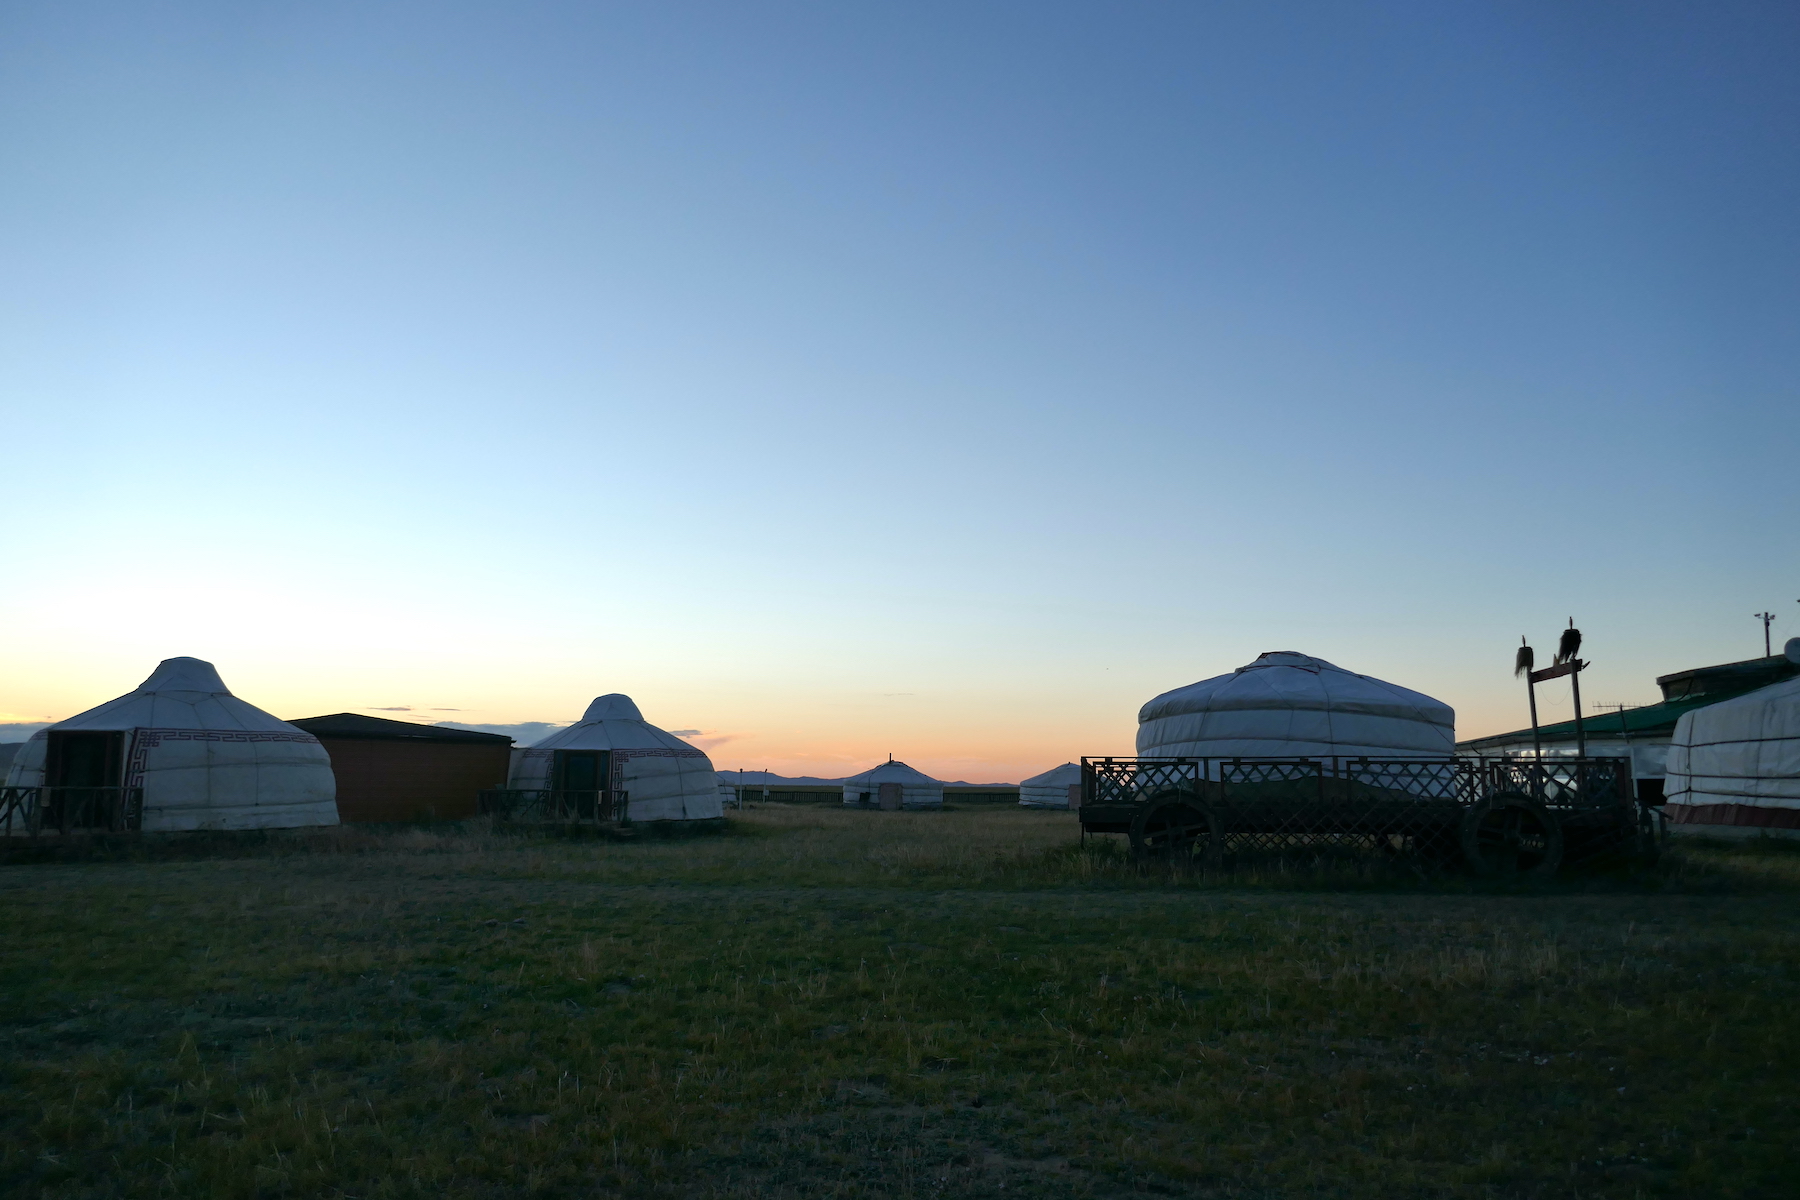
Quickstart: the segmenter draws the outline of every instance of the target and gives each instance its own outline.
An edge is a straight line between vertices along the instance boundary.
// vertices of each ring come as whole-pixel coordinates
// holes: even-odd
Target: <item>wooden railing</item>
[[[478,811],[501,821],[527,823],[621,823],[628,820],[628,792],[620,790],[510,789],[490,789],[479,792]]]
[[[77,787],[15,786],[0,788],[0,836],[33,836],[135,831],[141,828],[144,790],[140,787]]]

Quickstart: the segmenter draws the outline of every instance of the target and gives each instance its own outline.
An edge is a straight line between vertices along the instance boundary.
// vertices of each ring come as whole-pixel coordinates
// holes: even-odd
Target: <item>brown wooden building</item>
[[[336,782],[338,813],[343,822],[392,822],[425,819],[457,820],[476,816],[478,791],[506,786],[512,741],[504,736],[345,713],[293,720],[289,722],[316,737],[328,752]]]

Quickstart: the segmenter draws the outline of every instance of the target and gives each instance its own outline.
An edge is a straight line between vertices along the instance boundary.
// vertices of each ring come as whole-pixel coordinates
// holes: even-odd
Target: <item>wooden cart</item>
[[[1125,833],[1138,861],[1216,863],[1227,853],[1251,850],[1284,851],[1342,844],[1443,862],[1463,859],[1478,873],[1552,876],[1564,865],[1610,856],[1654,857],[1659,842],[1653,813],[1635,804],[1629,758],[1582,757],[1533,759],[1205,758],[1145,759],[1083,758],[1080,819],[1084,833]]]

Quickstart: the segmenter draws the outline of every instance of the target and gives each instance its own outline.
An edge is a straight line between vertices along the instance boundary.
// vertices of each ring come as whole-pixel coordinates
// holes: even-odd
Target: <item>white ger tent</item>
[[[230,694],[212,664],[193,658],[165,659],[137,690],[35,733],[16,756],[5,779],[9,786],[77,785],[143,787],[142,829],[146,831],[271,828],[338,825],[331,759],[315,737]]]
[[[1676,825],[1723,825],[1770,829],[1800,829],[1800,678],[1793,678],[1743,695],[1684,713],[1677,722],[1670,741],[1664,800]]]
[[[1050,770],[1023,780],[1020,785],[1020,804],[1024,806],[1047,808],[1079,808],[1080,764],[1068,762]]]
[[[891,803],[897,797],[899,806],[907,808],[941,807],[943,803],[943,783],[891,758],[888,762],[845,780],[843,785],[844,805],[882,807],[884,790]]]
[[[722,817],[720,782],[707,755],[687,742],[645,721],[635,703],[622,693],[596,697],[579,722],[549,735],[515,757],[509,786],[516,789],[564,788],[574,786],[573,769],[592,772],[580,786],[618,790],[627,793],[627,815],[631,821],[694,820]]]
[[[1454,712],[1450,706],[1415,691],[1341,669],[1329,662],[1296,652],[1270,652],[1229,674],[1198,682],[1155,697],[1140,709],[1137,750],[1140,757],[1291,757],[1450,758],[1454,747]]]

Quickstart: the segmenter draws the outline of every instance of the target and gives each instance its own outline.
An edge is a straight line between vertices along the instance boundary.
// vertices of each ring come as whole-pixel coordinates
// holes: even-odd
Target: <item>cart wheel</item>
[[[1478,873],[1485,876],[1524,875],[1545,878],[1555,875],[1563,855],[1563,837],[1559,823],[1543,806],[1520,792],[1501,792],[1485,799],[1467,811],[1461,823],[1460,838],[1465,857]]]
[[[1140,863],[1198,864],[1213,865],[1219,857],[1220,839],[1216,818],[1210,811],[1185,801],[1151,801],[1133,819],[1130,838],[1133,857]]]

